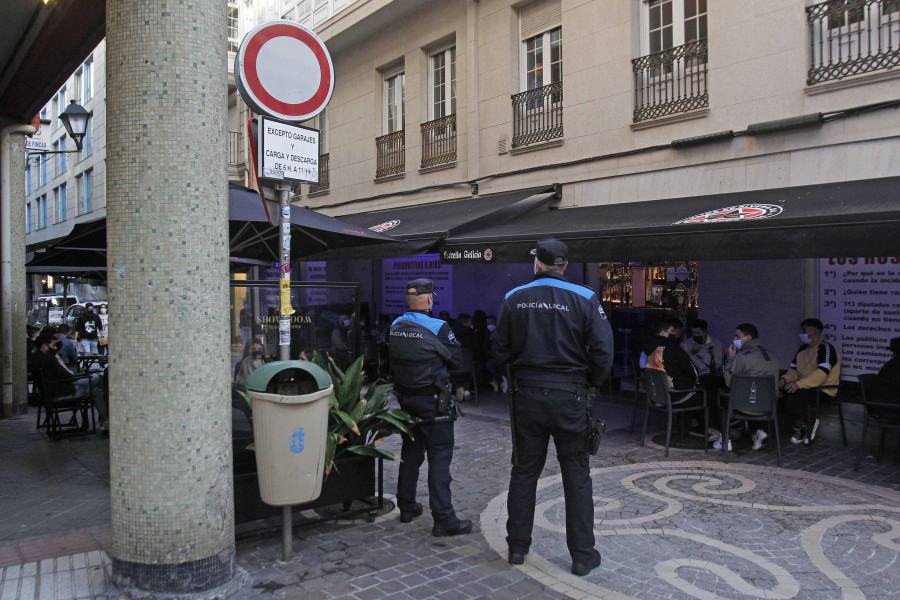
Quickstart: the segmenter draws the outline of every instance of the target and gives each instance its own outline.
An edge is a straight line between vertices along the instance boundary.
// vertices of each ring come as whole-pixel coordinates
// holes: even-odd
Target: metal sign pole
[[[290,349],[291,315],[294,311],[291,304],[291,294],[290,290],[291,276],[290,250],[291,238],[291,208],[290,201],[292,193],[291,185],[279,184],[276,188],[279,194],[281,218],[279,222],[280,236],[281,259],[279,338],[279,360],[286,361],[290,359]],[[282,506],[282,560],[289,563],[292,559],[292,506]]]

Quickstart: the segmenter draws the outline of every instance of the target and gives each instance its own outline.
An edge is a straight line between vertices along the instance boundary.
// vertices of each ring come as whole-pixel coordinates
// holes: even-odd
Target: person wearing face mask
[[[711,389],[715,390],[720,382],[720,376],[725,357],[722,344],[719,340],[708,333],[708,322],[699,318],[691,325],[691,337],[682,343],[682,347],[688,354],[691,361],[699,373],[701,385],[703,385],[705,380],[712,380],[716,386]]]
[[[97,307],[98,311],[98,316],[101,322],[102,327],[98,339],[98,353],[102,355],[108,355],[108,305],[104,304]]]
[[[252,342],[249,354],[242,359],[235,370],[234,387],[240,390],[245,390],[247,379],[253,371],[265,364],[263,347],[260,342]]]
[[[73,380],[73,373],[64,366],[61,358],[57,355],[61,344],[58,334],[41,334],[35,342],[36,350],[32,366],[40,372],[50,386],[53,397],[71,395],[75,394],[81,396],[91,393],[92,401],[100,416],[101,423],[100,428],[102,432],[108,430],[108,416],[107,407],[103,397],[100,381],[101,375],[95,372],[90,375],[90,383],[86,375],[79,379]]]
[[[393,377],[394,390],[401,408],[421,421],[409,434],[402,433],[401,462],[399,466],[396,497],[402,523],[409,523],[423,513],[423,506],[415,500],[419,470],[427,455],[429,503],[433,519],[432,536],[439,537],[467,534],[473,529],[471,520],[458,518],[452,505],[450,485],[451,481],[450,466],[453,456],[455,411],[451,392],[450,371],[462,367],[460,345],[447,322],[430,316],[434,301],[433,280],[421,278],[406,283],[406,299],[409,310],[392,323],[389,338],[390,369]]]
[[[738,375],[763,376],[770,376],[777,381],[780,371],[778,361],[774,353],[764,347],[758,339],[759,335],[757,328],[751,323],[742,323],[735,327],[733,343],[727,350],[727,358],[724,367],[724,377],[725,385],[730,387],[733,376]],[[768,435],[764,430],[758,429],[753,436],[753,450],[759,450]],[[736,433],[739,438],[740,431],[732,428],[732,433]]]
[[[85,313],[78,320],[76,326],[76,341],[79,345],[81,353],[90,354],[98,354],[99,335],[104,331],[102,322],[99,316],[94,313],[94,307],[93,303],[89,302],[85,304]]]
[[[784,415],[795,430],[791,438],[792,443],[809,445],[815,439],[820,419],[814,416],[809,417],[809,407],[816,401],[816,388],[822,387],[822,393],[835,398],[840,381],[841,361],[834,346],[823,339],[824,324],[817,318],[808,318],[801,322],[799,338],[802,344],[795,355],[788,370],[779,380],[779,386],[785,394],[784,403],[785,408]]]

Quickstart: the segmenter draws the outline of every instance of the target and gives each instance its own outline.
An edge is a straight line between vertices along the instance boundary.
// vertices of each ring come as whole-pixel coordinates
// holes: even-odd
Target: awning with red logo
[[[680,260],[815,258],[837,256],[870,256],[895,255],[900,234],[900,177],[885,178],[650,201],[561,209],[545,207],[510,221],[450,236],[440,244],[441,259],[450,262],[529,262],[528,252],[539,238],[553,236],[567,242],[572,262]]]

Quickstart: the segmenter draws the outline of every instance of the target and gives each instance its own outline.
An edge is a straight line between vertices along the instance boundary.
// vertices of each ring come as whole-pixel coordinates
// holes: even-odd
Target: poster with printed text
[[[439,254],[427,254],[412,258],[384,259],[383,267],[382,312],[392,315],[401,315],[407,311],[406,296],[406,282],[419,278],[428,278],[433,280],[436,296],[434,300],[433,314],[436,318],[441,311],[446,310],[453,316],[452,289],[452,265],[441,264]]]
[[[858,374],[877,372],[892,355],[887,349],[891,337],[900,337],[900,257],[887,257],[865,258],[819,258],[819,289],[820,317],[825,327],[825,339],[837,348],[842,364],[842,379],[855,379]]]

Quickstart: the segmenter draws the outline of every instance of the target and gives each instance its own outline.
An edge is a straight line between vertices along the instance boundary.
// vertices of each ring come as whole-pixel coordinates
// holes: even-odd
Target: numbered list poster
[[[406,283],[417,278],[428,278],[433,280],[435,295],[433,313],[435,317],[440,311],[447,310],[452,316],[453,312],[452,297],[452,266],[440,263],[439,254],[425,254],[414,258],[383,259],[383,272],[382,311],[387,314],[398,315],[405,313],[408,309],[406,302]]]
[[[819,282],[820,316],[825,326],[825,339],[833,344],[840,354],[842,365],[842,378],[854,378],[860,374],[876,372],[892,357],[887,347],[891,338],[900,336],[900,257],[879,257],[875,258],[835,258],[819,259]]]

